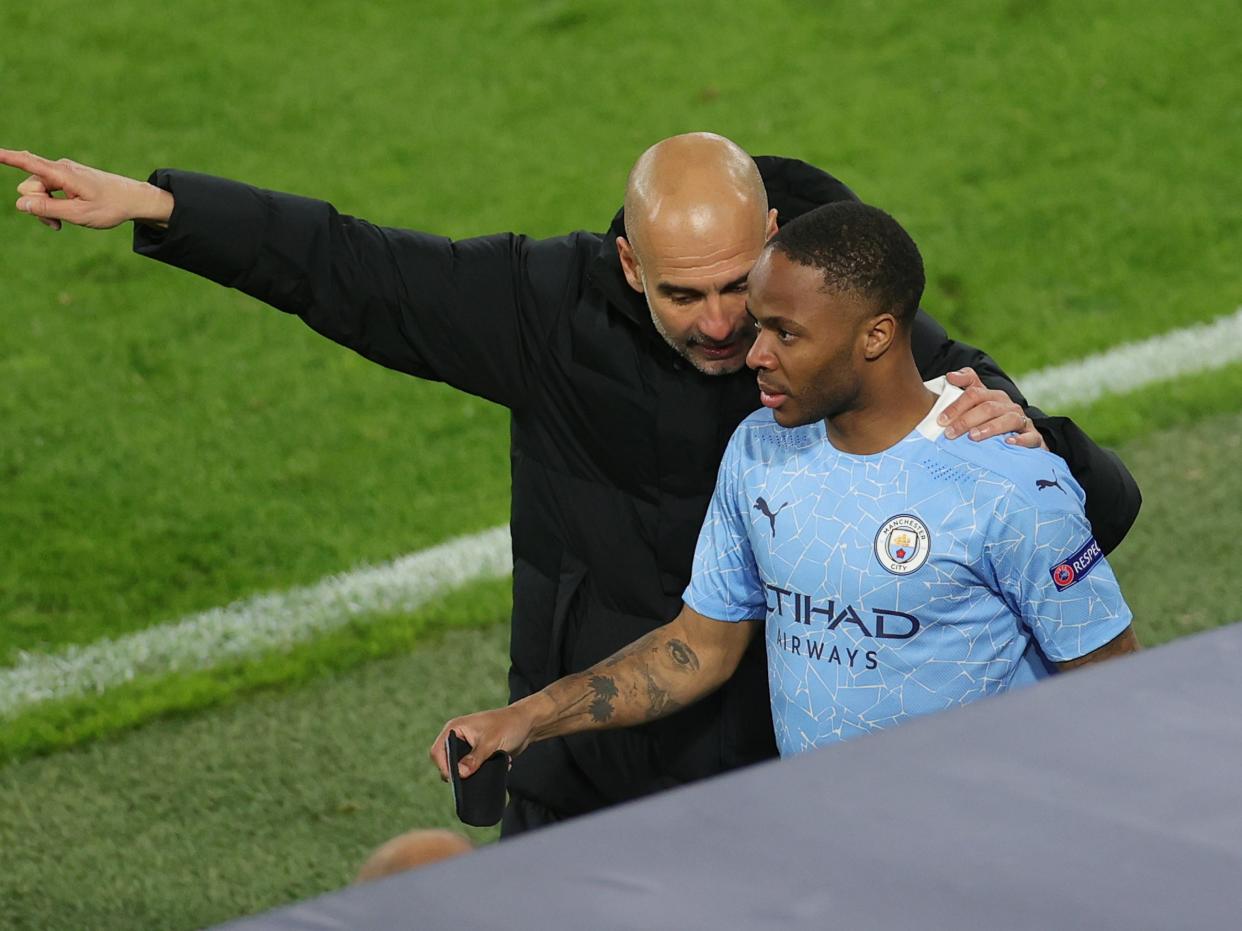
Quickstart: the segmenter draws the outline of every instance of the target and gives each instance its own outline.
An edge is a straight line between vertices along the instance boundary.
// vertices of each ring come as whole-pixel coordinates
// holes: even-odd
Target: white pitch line
[[[1170,380],[1183,375],[1216,369],[1242,360],[1242,307],[1233,313],[1210,322],[1191,326],[1137,342],[1122,344],[1096,355],[1041,370],[1016,380],[1027,398],[1047,411],[1090,403],[1105,395],[1124,394],[1152,383]]]
[[[71,646],[52,654],[21,653],[15,666],[0,670],[0,720],[47,701],[98,693],[139,678],[211,668],[229,660],[291,646],[342,626],[360,614],[410,612],[433,597],[478,579],[503,577],[513,571],[508,527],[503,525],[471,536],[461,537],[385,564],[328,577],[313,585],[280,593],[264,594],[115,639],[103,639],[84,646]]]
[[[0,720],[43,702],[101,692],[138,678],[211,668],[225,661],[291,646],[337,628],[360,615],[411,611],[435,596],[481,578],[498,578],[512,571],[508,527],[501,526],[470,536],[462,537],[378,567],[368,567],[328,578],[308,587],[251,598],[118,638],[65,648],[53,654],[21,653],[15,666],[0,669]],[[1088,403],[1106,394],[1121,394],[1149,384],[1242,361],[1242,310],[1233,314],[1027,375],[1017,380],[1030,400],[1052,410]]]

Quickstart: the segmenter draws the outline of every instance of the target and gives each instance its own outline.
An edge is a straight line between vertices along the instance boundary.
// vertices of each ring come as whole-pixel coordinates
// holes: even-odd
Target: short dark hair
[[[858,293],[872,300],[882,311],[892,313],[907,328],[913,321],[925,284],[922,258],[912,238],[890,215],[879,209],[859,202],[847,201],[827,204],[810,211],[782,226],[770,244],[796,263],[821,270],[826,290],[835,293]]]

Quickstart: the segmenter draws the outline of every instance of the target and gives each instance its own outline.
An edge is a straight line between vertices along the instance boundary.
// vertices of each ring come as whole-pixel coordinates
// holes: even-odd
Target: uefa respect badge
[[[1053,583],[1058,591],[1063,591],[1075,584],[1092,570],[1103,558],[1102,549],[1094,537],[1090,537],[1076,552],[1067,557],[1049,570]]]
[[[930,535],[926,524],[914,515],[903,514],[892,517],[882,525],[874,541],[875,554],[881,565],[890,573],[903,576],[914,572],[925,564],[930,554]]]

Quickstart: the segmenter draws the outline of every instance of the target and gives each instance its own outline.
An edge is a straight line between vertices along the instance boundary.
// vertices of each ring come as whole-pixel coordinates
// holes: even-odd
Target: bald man
[[[798,160],[749,156],[726,138],[697,132],[662,141],[641,155],[630,174],[625,208],[605,233],[578,232],[541,241],[510,233],[454,241],[426,233],[381,227],[337,212],[330,204],[186,172],[159,169],[145,184],[70,163],[0,149],[0,162],[24,169],[18,207],[54,228],[65,222],[102,228],[133,220],[135,251],[232,287],[301,318],[316,331],[387,367],[453,385],[511,409],[513,581],[510,693],[519,700],[568,673],[581,671],[677,615],[725,443],[742,419],[760,406],[754,377],[743,364],[754,335],[746,311],[747,275],[776,224],[827,202],[856,198],[840,181]],[[511,769],[504,835],[569,817],[775,755],[762,645],[757,639],[728,684],[708,699],[641,728],[545,741],[522,755]],[[980,438],[1012,431],[1012,442],[1046,446],[1064,458],[1087,494],[1087,513],[1105,551],[1118,543],[1138,512],[1138,490],[1122,465],[1069,422],[1023,407],[1020,394],[986,354],[948,339],[942,328],[920,310],[911,335],[916,362],[925,379],[973,368],[949,378],[969,391],[948,413],[948,431]]]
[[[753,330],[745,312],[746,278],[758,251],[777,228],[777,210],[768,207],[767,193],[755,162],[735,144],[711,134],[693,134],[662,141],[643,153],[630,172],[624,206],[625,234],[615,241],[626,284],[646,297],[653,325],[665,342],[704,375],[730,374],[742,368]]]

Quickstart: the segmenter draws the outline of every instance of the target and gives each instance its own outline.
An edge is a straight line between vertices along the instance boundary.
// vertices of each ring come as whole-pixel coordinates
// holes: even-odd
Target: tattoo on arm
[[[606,668],[612,668],[624,663],[629,662],[634,655],[649,652],[653,649],[657,637],[656,632],[650,632],[622,648],[603,661],[602,665]]]
[[[680,669],[696,672],[700,669],[699,659],[692,649],[681,640],[672,639],[666,642],[666,648],[669,656]]]
[[[653,720],[677,710],[682,706],[660,685],[649,666],[644,665],[642,671],[645,679],[648,704],[645,720]]]
[[[653,669],[653,660],[657,663],[661,662],[658,650],[653,638],[644,638],[648,648],[646,652],[651,659],[639,660],[639,668],[644,679],[647,699],[647,707],[643,716],[644,721],[654,720],[679,710],[682,706],[670,693],[668,688],[661,684],[657,669]],[[692,649],[683,641],[676,639],[670,639],[664,643],[664,655],[671,661],[678,672],[697,672],[700,667],[699,659]]]
[[[670,637],[662,630],[648,633],[589,670],[566,677],[549,686],[541,693],[551,705],[534,731],[535,739],[594,728],[625,726],[647,722],[669,715],[703,694],[704,670],[699,656],[686,640]]]
[[[592,720],[597,723],[606,723],[612,719],[614,712],[613,700],[618,696],[618,690],[612,677],[608,676],[594,675],[589,679],[589,687],[593,696],[589,706],[589,710]]]

